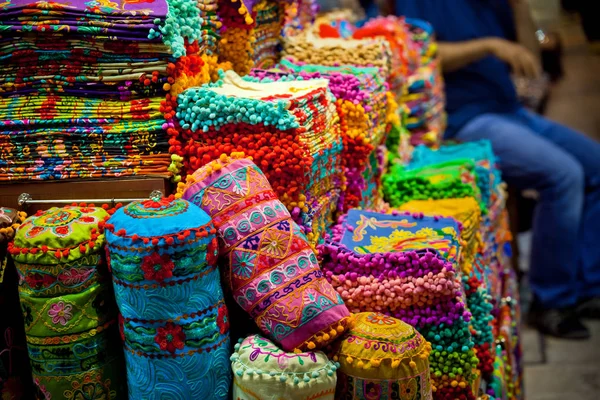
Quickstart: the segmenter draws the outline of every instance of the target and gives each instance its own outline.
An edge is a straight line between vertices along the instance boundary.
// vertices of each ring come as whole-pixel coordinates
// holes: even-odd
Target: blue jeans
[[[503,178],[507,183],[520,189],[535,189],[539,194],[539,200],[534,215],[532,253],[529,276],[533,292],[545,307],[565,307],[573,305],[581,298],[600,296],[600,143],[568,128],[521,109],[512,114],[483,114],[470,121],[454,137],[461,141],[489,139],[498,158]]]

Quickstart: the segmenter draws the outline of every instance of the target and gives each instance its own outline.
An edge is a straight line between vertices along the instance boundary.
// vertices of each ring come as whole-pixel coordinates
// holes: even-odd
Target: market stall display
[[[9,241],[6,268],[0,269],[0,299],[12,310],[0,327],[0,392],[3,398],[34,386],[37,398],[152,399],[156,398],[323,399],[519,399],[523,398],[518,287],[511,265],[505,188],[489,141],[453,145],[442,141],[445,124],[443,87],[434,32],[427,22],[399,17],[380,17],[365,21],[347,9],[317,16],[314,0],[178,0],[58,2],[11,0],[0,4],[0,180],[21,182],[150,176],[169,178],[178,192],[151,195],[149,199],[126,199],[114,209],[77,204],[48,210],[27,219],[11,211],[0,212],[0,243]],[[19,340],[27,345],[29,358],[16,358]]]

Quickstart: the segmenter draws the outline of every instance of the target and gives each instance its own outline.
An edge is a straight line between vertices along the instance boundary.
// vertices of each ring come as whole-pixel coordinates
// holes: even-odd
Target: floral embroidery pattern
[[[165,254],[161,256],[159,253],[153,253],[152,255],[144,257],[142,263],[141,268],[144,274],[144,279],[162,282],[166,279],[173,277],[174,264],[171,260],[169,256]]]
[[[240,277],[249,278],[252,274],[253,269],[255,260],[257,256],[255,254],[243,252],[233,252],[232,257],[233,259],[231,264],[233,274]]]
[[[217,261],[218,255],[218,242],[216,238],[209,243],[209,244],[207,248],[207,261],[208,265],[215,265]]]
[[[367,317],[367,321],[370,323],[377,325],[393,325],[396,323],[394,319],[386,315],[378,313],[370,313]]]
[[[400,384],[400,398],[403,400],[412,400],[416,398],[418,389],[418,385],[416,379],[412,378],[408,382],[404,383],[404,382]]]
[[[274,257],[281,258],[287,253],[289,241],[289,234],[284,233],[278,230],[271,229],[266,231],[265,232],[262,239],[261,250],[264,253]]]
[[[218,310],[217,321],[217,325],[221,334],[224,334],[228,332],[230,326],[228,316],[227,310],[225,306],[226,305],[221,305]]]
[[[24,279],[28,286],[33,289],[37,290],[49,287],[55,282],[55,278],[53,276],[46,274],[41,274],[37,272],[26,276]]]
[[[83,214],[95,212],[95,208],[87,208],[83,207],[79,209],[64,207],[51,212],[49,212],[42,216],[33,220],[29,220],[22,226],[28,229],[25,234],[26,239],[32,239],[45,233],[50,231],[56,236],[63,238],[69,236],[73,231],[73,224],[93,225],[99,222],[95,216],[85,215]]]
[[[52,318],[52,322],[55,324],[60,324],[66,326],[69,321],[74,317],[72,313],[73,309],[72,305],[67,304],[63,301],[59,301],[51,306],[48,311],[48,315]]]
[[[161,350],[165,350],[174,353],[178,349],[180,350],[184,348],[185,334],[183,331],[182,327],[169,322],[163,327],[157,328],[157,333],[155,337],[155,341],[159,346]]]

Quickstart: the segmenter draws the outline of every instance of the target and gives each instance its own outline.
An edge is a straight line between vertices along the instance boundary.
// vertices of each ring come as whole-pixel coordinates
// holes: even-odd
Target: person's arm
[[[452,72],[463,68],[492,54],[490,43],[489,39],[485,38],[461,42],[442,42],[438,43],[438,50],[444,72]]]
[[[438,44],[439,54],[444,72],[452,72],[465,67],[488,56],[492,55],[509,64],[515,74],[532,78],[538,77],[540,73],[539,64],[533,55],[524,46],[499,38],[484,38],[461,42],[441,42]]]
[[[540,57],[540,46],[536,34],[537,29],[532,17],[529,4],[527,0],[509,0],[509,2],[512,7],[517,41],[523,46],[529,50],[539,63]]]

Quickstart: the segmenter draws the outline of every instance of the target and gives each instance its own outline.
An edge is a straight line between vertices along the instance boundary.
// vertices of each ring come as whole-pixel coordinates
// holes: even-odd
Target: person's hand
[[[541,75],[541,70],[539,62],[533,54],[525,47],[519,44],[500,38],[489,38],[488,43],[490,52],[496,57],[510,65],[513,73],[519,76],[523,76],[529,78],[537,78]]]

